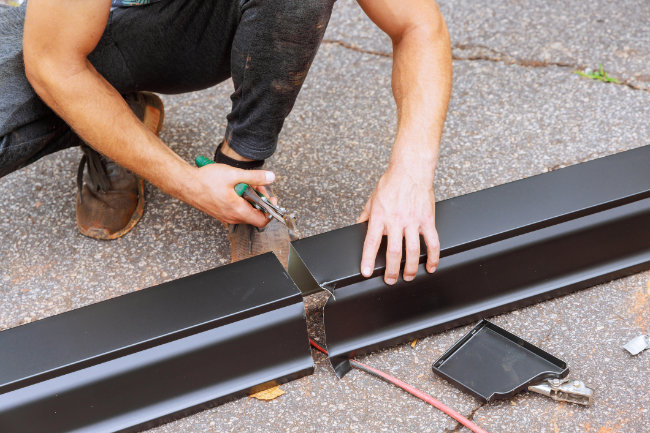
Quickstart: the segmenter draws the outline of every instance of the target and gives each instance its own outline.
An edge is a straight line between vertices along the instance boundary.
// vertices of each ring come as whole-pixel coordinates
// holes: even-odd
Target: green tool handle
[[[202,167],[209,164],[214,164],[214,161],[202,155],[200,155],[195,158],[195,162],[198,167]],[[246,191],[249,187],[249,185],[244,183],[238,183],[234,188],[237,195],[241,197]]]

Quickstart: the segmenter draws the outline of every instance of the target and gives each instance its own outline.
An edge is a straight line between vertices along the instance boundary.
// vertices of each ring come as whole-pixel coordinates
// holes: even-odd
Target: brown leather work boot
[[[80,147],[84,153],[79,166],[77,178],[78,190],[76,202],[76,218],[78,230],[84,235],[92,238],[108,240],[121,237],[133,228],[143,215],[144,207],[144,180],[110,160],[84,144]],[[162,127],[164,116],[164,107],[159,97],[151,93],[139,92],[125,98],[133,111],[156,136]],[[88,168],[86,176],[83,175],[86,164]]]
[[[234,262],[268,252],[273,251],[286,270],[288,264],[288,260],[290,239],[287,227],[273,218],[265,227],[261,229],[248,224],[232,224],[228,226],[228,235],[230,243],[231,257],[231,261]]]

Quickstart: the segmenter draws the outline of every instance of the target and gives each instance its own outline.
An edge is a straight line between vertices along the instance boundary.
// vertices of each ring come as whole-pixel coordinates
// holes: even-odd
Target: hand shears
[[[295,216],[288,213],[286,209],[280,207],[275,205],[262,193],[245,183],[238,183],[234,188],[235,192],[241,197],[247,200],[252,206],[261,211],[270,219],[274,218],[287,227],[291,241],[299,239],[295,225]],[[214,161],[202,155],[195,157],[195,162],[198,167],[202,167],[206,165],[215,163]]]

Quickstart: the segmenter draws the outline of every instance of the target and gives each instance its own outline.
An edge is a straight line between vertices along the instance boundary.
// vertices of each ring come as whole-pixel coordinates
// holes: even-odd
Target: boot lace
[[[88,165],[88,173],[90,180],[90,186],[96,189],[97,192],[105,192],[109,190],[111,186],[111,183],[108,174],[105,160],[101,155],[89,146],[85,144],[80,145],[83,155],[78,168],[77,175],[77,185],[80,198],[82,197],[83,178],[83,174],[85,166]]]

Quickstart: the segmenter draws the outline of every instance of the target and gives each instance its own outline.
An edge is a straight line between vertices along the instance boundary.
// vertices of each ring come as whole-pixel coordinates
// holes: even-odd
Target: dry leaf
[[[411,347],[414,348],[415,348],[416,345],[418,341],[418,339],[414,339],[410,344]]]
[[[278,386],[273,387],[250,395],[250,396],[263,401],[268,401],[273,400],[286,393]]]

